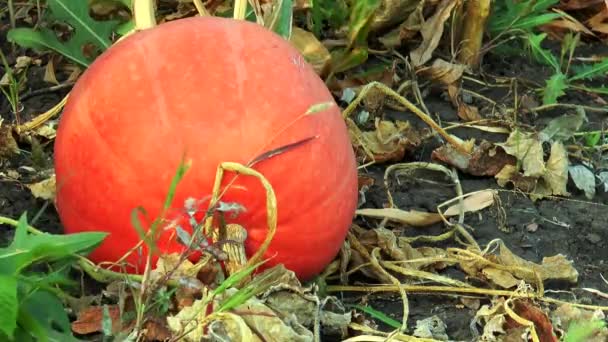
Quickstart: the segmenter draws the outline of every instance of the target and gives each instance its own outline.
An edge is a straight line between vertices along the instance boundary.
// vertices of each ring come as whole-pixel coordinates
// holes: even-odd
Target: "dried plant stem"
[[[463,29],[461,43],[462,41],[462,47],[458,56],[460,62],[469,66],[475,68],[479,65],[481,57],[481,47],[486,23],[490,12],[491,4],[491,0],[469,0],[466,4],[466,14],[463,18]]]
[[[451,136],[429,116],[419,109],[409,101],[389,87],[380,82],[375,81],[369,83],[363,87],[357,96],[347,107],[343,112],[343,117],[346,118],[353,112],[358,105],[367,95],[372,89],[376,88],[385,94],[393,98],[406,108],[414,113],[423,121],[443,137],[449,143],[460,152],[467,154],[469,153],[456,139]]]
[[[211,212],[219,200],[221,192],[221,186],[223,177],[225,171],[231,171],[240,174],[255,177],[261,182],[266,192],[266,204],[268,232],[266,239],[247,263],[244,267],[247,268],[259,262],[266,251],[275,234],[277,226],[277,202],[275,193],[269,181],[259,172],[251,168],[235,162],[225,162],[220,164],[217,170],[208,212]],[[209,215],[205,220],[204,225],[204,233],[209,236],[212,233],[213,215]]]

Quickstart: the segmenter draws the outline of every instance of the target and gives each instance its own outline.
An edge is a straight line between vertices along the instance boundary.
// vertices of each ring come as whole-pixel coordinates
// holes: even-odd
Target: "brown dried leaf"
[[[436,11],[430,19],[424,22],[420,31],[423,38],[422,44],[410,53],[411,62],[414,67],[420,66],[426,63],[431,57],[434,50],[436,49],[443,34],[445,21],[449,18],[453,9],[457,3],[457,1],[449,0],[444,0],[437,6]]]
[[[408,122],[400,121],[395,122],[389,121],[382,121],[377,117],[375,121],[376,130],[372,131],[361,132],[354,122],[348,120],[350,133],[359,157],[364,160],[370,152],[375,162],[398,161],[404,158],[405,153],[419,145],[421,140],[416,131],[412,128]]]
[[[551,195],[562,196],[568,196],[570,195],[566,188],[568,181],[568,170],[569,162],[567,152],[562,142],[556,141],[551,145],[551,153],[546,165],[546,172],[542,177],[551,191]]]
[[[463,199],[462,204],[462,208],[460,202],[448,208],[444,213],[446,217],[458,215],[462,209],[464,212],[475,212],[486,208],[494,204],[494,199],[497,194],[496,190],[485,190],[473,194]]]
[[[19,153],[19,149],[16,141],[12,133],[12,128],[8,125],[4,125],[0,117],[0,161],[10,158],[15,155]]]
[[[150,272],[150,280],[156,281],[166,276],[171,273],[170,279],[178,279],[187,278],[195,281],[199,272],[206,264],[195,265],[188,259],[180,261],[180,253],[172,253],[170,254],[162,254],[159,258],[155,269]]]
[[[381,3],[379,7],[376,11],[370,25],[370,29],[372,32],[389,27],[398,23],[415,10],[420,4],[424,4],[425,0],[381,0]]]
[[[34,197],[42,199],[47,200],[53,201],[55,197],[56,191],[56,186],[55,175],[53,175],[46,179],[39,182],[27,185],[31,192]]]
[[[508,289],[514,287],[518,285],[520,281],[513,276],[512,274],[507,271],[491,267],[487,267],[482,270],[482,274],[495,284],[503,288]]]
[[[314,34],[298,27],[294,26],[290,37],[290,41],[303,56],[308,63],[312,65],[318,75],[324,75],[327,71],[331,58],[329,51],[314,35]]]
[[[527,193],[532,192],[536,188],[537,182],[537,178],[533,177],[529,177],[525,176],[518,171],[515,165],[505,165],[501,171],[495,175],[495,177],[499,186],[504,187],[509,183],[513,184],[514,187]]]
[[[524,171],[524,176],[536,177],[540,177],[545,174],[546,170],[543,155],[544,154],[541,142],[537,135],[533,133],[528,133],[515,130],[510,135],[505,143],[496,143],[497,146],[501,146],[505,152],[515,157],[522,162],[522,166]]]
[[[606,0],[561,0],[560,3],[559,8],[565,10],[576,10],[588,8],[602,3]]]
[[[465,154],[455,149],[451,145],[447,144],[434,150],[432,154],[432,158],[443,162],[453,166],[466,173],[476,176],[494,176],[507,166],[516,164],[516,159],[508,154],[501,148],[496,146],[490,142],[484,140],[479,145],[475,145],[471,154]]]
[[[420,73],[428,77],[433,80],[438,81],[447,86],[455,84],[456,82],[460,80],[466,68],[466,66],[462,64],[452,63],[446,61],[440,58],[436,58],[430,67],[422,69]]]
[[[382,208],[378,209],[370,208],[356,210],[357,215],[378,218],[385,218],[392,221],[411,226],[420,227],[424,227],[442,221],[441,216],[437,213],[432,213],[413,210],[408,211],[395,208]]]
[[[84,335],[92,333],[100,332],[102,331],[103,313],[103,306],[92,306],[82,310],[78,313],[76,321],[72,322],[71,327],[73,332]],[[115,333],[119,332],[123,329],[120,317],[120,309],[118,305],[109,305],[108,310],[112,323],[112,332]]]
[[[54,65],[53,58],[50,58],[45,68],[44,81],[50,83],[58,85],[60,83],[59,82],[56,77]]]
[[[448,87],[448,93],[451,100],[453,106],[457,108],[457,114],[462,120],[467,121],[476,121],[482,119],[480,115],[477,107],[466,104],[461,98],[460,93],[460,88],[455,84],[449,84]]]
[[[521,299],[513,300],[513,311],[519,316],[524,319],[534,323],[535,329],[540,342],[558,342],[558,340],[554,333],[554,329],[552,324],[547,315],[530,300]],[[522,328],[520,324],[510,317],[507,317],[505,324],[507,330]]]
[[[567,260],[565,256],[561,254],[549,257],[544,257],[540,265],[526,260],[516,255],[512,252],[501,242],[499,253],[497,260],[498,263],[506,266],[515,266],[532,270],[539,274],[542,281],[553,280],[561,280],[576,283],[578,279],[578,272],[572,265],[572,261]],[[518,271],[514,271],[513,275],[528,282],[533,283],[537,280],[528,272]]]
[[[604,34],[608,34],[608,6],[607,6],[602,9],[602,11],[598,13],[588,20],[587,23],[591,28],[593,31],[598,32]]]

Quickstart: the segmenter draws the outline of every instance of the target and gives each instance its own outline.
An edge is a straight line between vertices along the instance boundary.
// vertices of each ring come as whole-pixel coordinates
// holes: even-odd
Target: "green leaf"
[[[543,103],[544,105],[557,103],[557,99],[565,94],[564,90],[568,88],[567,80],[566,76],[560,72],[555,74],[548,80],[547,79],[546,85],[543,91]]]
[[[44,234],[31,234],[27,233],[27,220],[24,212],[20,219],[16,231],[15,237],[10,245],[5,248],[0,248],[0,271],[6,274],[11,274],[16,275],[23,269],[37,262],[49,261],[55,261],[72,256],[73,254],[86,253],[99,244],[108,234],[104,232],[89,232],[74,234],[63,234],[55,235],[46,233]]]
[[[600,319],[592,319],[588,321],[576,321],[570,324],[566,333],[563,340],[565,342],[582,342],[587,341],[589,337],[597,333],[597,331],[605,327],[607,323]]]
[[[540,62],[552,66],[556,72],[560,72],[560,65],[556,57],[548,50],[541,47],[541,44],[547,35],[546,33],[542,33],[537,35],[533,34],[528,34],[528,40],[529,44],[532,49],[533,56]]]
[[[355,0],[352,9],[351,7],[348,38],[350,47],[361,44],[366,45],[367,38],[369,31],[369,25],[377,8],[380,6],[380,0]]]
[[[102,21],[97,21],[90,17],[88,3],[87,1],[60,0],[47,0],[47,6],[50,11],[49,15],[52,20],[64,22],[73,28],[72,36],[66,42],[60,42],[54,32],[49,29],[45,28],[38,30],[26,28],[17,28],[9,31],[7,35],[8,40],[16,43],[24,47],[38,49],[51,49],[63,55],[86,68],[93,60],[95,56],[85,56],[83,49],[84,45],[91,44],[96,47],[101,51],[105,50],[111,46],[110,36],[119,23],[117,20]]]
[[[272,13],[270,15],[268,20],[265,20],[268,29],[269,29],[283,37],[284,39],[289,40],[291,36],[293,16],[293,0],[276,0]]]
[[[600,76],[605,77],[608,73],[608,58],[606,58],[602,61],[591,65],[587,64],[580,66],[573,67],[573,69],[576,74],[568,80],[572,81],[584,79],[590,80],[596,77]]]
[[[504,32],[506,30],[523,30],[529,32],[533,29],[539,26],[547,23],[563,15],[561,14],[548,12],[550,7],[559,3],[559,0],[529,0],[516,2],[510,1],[498,1],[494,2],[491,15],[490,14],[488,29],[494,35]]]
[[[332,59],[333,63],[332,72],[335,73],[342,72],[362,64],[367,60],[368,56],[368,52],[366,48],[356,48],[351,50],[340,50],[332,53]]]
[[[0,314],[0,331],[2,332],[12,339],[14,337],[14,333],[17,326],[18,310],[19,304],[17,294],[17,278],[8,275],[0,274],[0,308],[2,308],[2,314]]]
[[[349,11],[347,4],[344,0],[311,0],[312,4],[311,12],[312,16],[312,22],[313,26],[312,30],[316,37],[320,37],[321,36],[324,23],[328,23],[333,29],[337,29],[346,23],[348,19]]]
[[[21,305],[19,315],[19,324],[22,329],[40,341],[57,341],[66,342],[79,341],[72,335],[70,321],[61,301],[56,296],[49,292],[45,291],[36,291],[26,298]]]

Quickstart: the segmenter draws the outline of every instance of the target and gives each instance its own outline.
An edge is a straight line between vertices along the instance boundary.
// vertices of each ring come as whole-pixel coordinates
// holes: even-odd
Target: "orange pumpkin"
[[[245,21],[215,17],[191,17],[161,24],[154,28],[139,32],[115,44],[97,58],[78,80],[69,97],[59,124],[55,146],[55,163],[57,187],[56,206],[66,232],[103,231],[110,233],[103,243],[88,256],[95,262],[115,262],[141,240],[131,223],[131,211],[142,206],[150,219],[159,215],[173,176],[183,156],[192,164],[177,188],[172,207],[185,218],[184,201],[189,198],[202,199],[210,195],[219,163],[228,161],[245,164],[262,153],[313,137],[314,139],[252,166],[268,179],[277,196],[278,230],[264,257],[272,259],[264,267],[282,263],[304,280],[318,274],[336,256],[350,226],[357,202],[357,175],[356,162],[345,124],[337,105],[325,107],[318,113],[303,116],[313,105],[334,101],[326,86],[299,52],[281,37],[257,24]],[[240,203],[247,210],[227,221],[240,224],[247,229],[246,251],[250,257],[267,236],[266,193],[259,180],[241,174],[223,196],[222,201]],[[160,252],[167,253],[184,251],[174,230],[166,226],[157,241]],[[129,268],[129,272],[142,272],[147,251],[144,247],[142,255],[133,252],[126,260],[138,269]],[[229,171],[224,183],[233,178]]]

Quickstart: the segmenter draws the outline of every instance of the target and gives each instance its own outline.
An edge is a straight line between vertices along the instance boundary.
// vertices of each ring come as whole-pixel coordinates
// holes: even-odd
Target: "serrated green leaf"
[[[19,305],[17,293],[17,280],[14,276],[0,274],[0,308],[2,308],[2,314],[0,314],[0,331],[12,339],[14,337],[14,333],[17,326],[18,310]]]
[[[518,2],[506,1],[498,1],[494,3],[489,20],[488,30],[494,34],[498,34],[506,30],[519,30],[530,31],[535,28],[562,16],[562,14],[554,13],[546,13],[550,7],[559,3],[559,0],[540,0],[538,1],[522,1]]]
[[[110,47],[111,43],[110,36],[119,23],[117,20],[97,21],[90,17],[88,3],[87,1],[60,0],[47,0],[47,6],[50,11],[49,15],[50,19],[64,22],[73,28],[73,34],[66,42],[60,42],[55,34],[51,30],[45,29],[37,30],[26,28],[17,28],[9,31],[7,35],[8,39],[24,47],[39,49],[44,48],[51,49],[65,56],[75,62],[86,67],[91,63],[94,57],[86,57],[82,49],[86,44],[91,44],[103,51]]]
[[[552,66],[556,72],[560,72],[560,67],[559,63],[557,59],[549,50],[542,48],[541,44],[547,35],[546,33],[537,34],[528,34],[528,40],[529,44],[532,49],[533,56],[540,62]]]
[[[543,103],[544,105],[557,103],[557,99],[565,94],[564,90],[568,88],[567,79],[565,75],[561,73],[555,73],[548,81],[547,79],[546,85],[543,91]]]
[[[585,79],[590,80],[596,77],[601,76],[606,77],[608,74],[608,58],[606,58],[602,61],[591,65],[587,64],[581,66],[577,66],[573,67],[575,74],[574,76],[570,78],[570,81]]]

